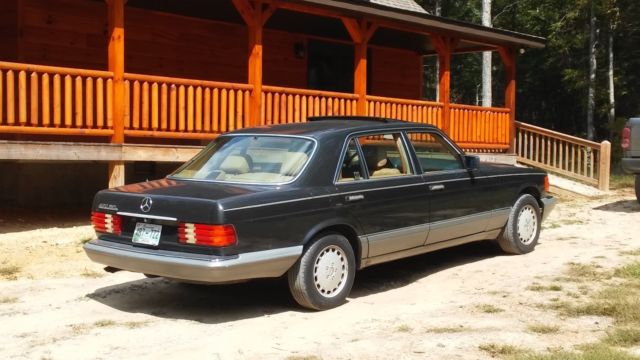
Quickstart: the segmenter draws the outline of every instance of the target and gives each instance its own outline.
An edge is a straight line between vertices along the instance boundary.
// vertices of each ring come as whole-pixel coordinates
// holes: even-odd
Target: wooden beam
[[[500,47],[498,50],[505,68],[505,93],[504,97],[505,101],[505,107],[510,109],[509,118],[510,116],[509,152],[512,153],[516,152],[515,145],[515,141],[516,127],[515,120],[516,114],[516,50],[512,48]]]
[[[273,1],[273,2],[269,4],[267,8],[263,10],[261,17],[262,19],[262,25],[264,26],[268,20],[278,8],[280,6],[279,5],[278,1]]]
[[[252,90],[249,102],[249,122],[250,126],[259,126],[262,122],[262,96],[263,74],[263,29],[264,25],[269,18],[279,7],[279,3],[274,1],[269,4],[266,9],[263,6],[263,1],[259,0],[252,2],[248,0],[233,0],[234,5],[246,23],[248,30],[248,84],[252,86]]]
[[[451,73],[450,69],[452,50],[457,44],[457,40],[452,38],[433,35],[431,37],[431,41],[438,54],[439,62],[439,101],[443,104],[442,119],[442,129],[445,133],[450,134],[450,93]]]
[[[125,65],[125,47],[124,10],[125,0],[108,0],[108,14],[109,32],[110,36],[108,48],[108,63],[109,71],[113,72],[113,87],[112,85],[113,107],[112,111],[113,117],[113,135],[111,139],[112,143],[120,144],[124,143],[125,89],[124,79]],[[108,175],[109,187],[114,187],[124,185],[125,180],[124,167],[124,162],[119,161],[109,162]]]
[[[373,23],[365,19],[358,20],[342,17],[341,19],[347,31],[350,35],[354,43],[354,92],[358,97],[356,108],[357,115],[363,116],[367,115],[366,99],[367,91],[367,55],[368,43],[378,27],[376,23]]]
[[[136,144],[83,143],[71,142],[48,142],[20,141],[0,141],[0,160],[56,161],[100,161],[117,163],[135,161],[176,162],[186,162],[201,150],[202,146],[163,145],[157,144],[150,145]]]
[[[254,20],[255,11],[249,0],[232,0],[233,3],[236,9],[244,20],[246,24],[251,24]]]
[[[107,0],[108,8],[109,30],[110,37],[108,47],[108,70],[113,73],[113,127],[114,133],[111,140],[114,143],[124,143],[124,137],[125,91],[124,83],[125,61],[125,49],[124,10],[124,0]]]
[[[341,18],[341,19],[345,27],[351,38],[354,43],[361,43],[362,41],[362,35],[360,30],[360,26],[357,20],[349,18],[343,18],[345,17]]]

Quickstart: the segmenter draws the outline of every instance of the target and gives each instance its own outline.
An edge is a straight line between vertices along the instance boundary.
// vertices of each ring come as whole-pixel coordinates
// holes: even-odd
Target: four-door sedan
[[[85,251],[92,260],[110,267],[187,282],[224,283],[259,278],[287,276],[292,295],[301,306],[314,309],[327,309],[340,305],[350,293],[356,271],[368,266],[475,241],[496,240],[507,253],[522,254],[532,251],[537,244],[542,221],[554,207],[555,200],[549,196],[547,175],[542,171],[497,164],[480,164],[478,157],[467,155],[438,129],[432,126],[387,119],[386,118],[313,118],[306,123],[249,128],[222,135],[167,178],[100,191],[94,198],[92,219],[98,237],[85,245]]]

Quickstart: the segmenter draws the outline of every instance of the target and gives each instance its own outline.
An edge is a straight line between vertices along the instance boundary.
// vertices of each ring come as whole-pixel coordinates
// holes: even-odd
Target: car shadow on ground
[[[640,204],[635,200],[620,200],[618,201],[598,206],[593,209],[597,210],[613,212],[620,212],[629,213],[636,212],[640,211]]]
[[[97,289],[87,297],[118,310],[131,313],[144,313],[162,318],[188,320],[210,324],[222,323],[271,315],[288,311],[304,312],[308,311],[295,304],[289,292],[286,278],[253,281],[239,284],[217,285],[198,285],[182,284],[159,278],[138,280]],[[350,298],[362,297],[402,287],[420,279],[443,270],[504,254],[494,242],[479,242],[456,247],[375,266],[358,272]]]

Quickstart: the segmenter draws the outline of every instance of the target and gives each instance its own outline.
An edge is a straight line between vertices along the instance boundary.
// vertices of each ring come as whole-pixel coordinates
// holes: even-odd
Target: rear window
[[[170,176],[171,178],[184,179],[218,181],[241,183],[271,184],[289,182],[296,178],[305,167],[314,149],[314,142],[304,138],[279,136],[240,136],[224,136],[218,138]]]

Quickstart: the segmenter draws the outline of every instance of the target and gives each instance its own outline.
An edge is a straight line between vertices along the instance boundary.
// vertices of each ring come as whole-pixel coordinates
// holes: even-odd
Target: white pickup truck
[[[640,117],[636,118],[630,118],[622,132],[621,146],[623,150],[622,167],[625,172],[635,174],[635,190],[638,201],[640,202]]]

